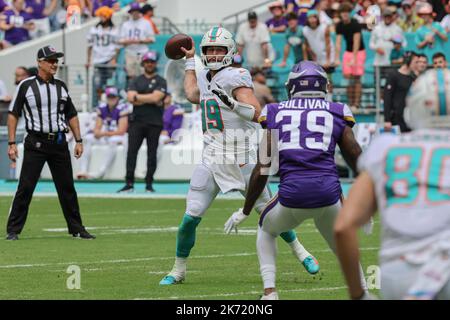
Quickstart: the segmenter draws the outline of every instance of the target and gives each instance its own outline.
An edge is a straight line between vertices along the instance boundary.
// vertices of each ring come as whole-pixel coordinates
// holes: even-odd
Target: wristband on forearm
[[[195,58],[193,57],[191,58],[187,58],[185,62],[185,71],[186,71],[190,70],[195,71]]]

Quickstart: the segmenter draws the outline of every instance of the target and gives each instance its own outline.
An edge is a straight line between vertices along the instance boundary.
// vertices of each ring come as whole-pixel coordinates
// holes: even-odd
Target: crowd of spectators
[[[362,92],[361,80],[366,71],[367,49],[374,52],[373,66],[399,66],[403,65],[406,48],[413,49],[422,60],[431,59],[436,53],[444,53],[450,27],[450,1],[446,0],[366,0],[350,1],[312,0],[308,1],[287,0],[271,2],[267,8],[271,15],[264,25],[259,21],[255,12],[248,12],[248,20],[239,27],[236,37],[239,48],[239,52],[247,63],[247,67],[268,70],[274,63],[269,34],[284,34],[286,40],[283,51],[278,67],[287,67],[289,59],[294,59],[289,63],[296,63],[305,60],[317,61],[327,72],[331,81],[331,76],[337,67],[341,67],[343,76],[348,80],[347,89],[348,104],[355,110],[360,104]],[[362,37],[365,31],[370,33],[368,38]],[[409,33],[408,40],[413,43],[408,43],[405,33]],[[425,61],[423,68],[428,67]]]

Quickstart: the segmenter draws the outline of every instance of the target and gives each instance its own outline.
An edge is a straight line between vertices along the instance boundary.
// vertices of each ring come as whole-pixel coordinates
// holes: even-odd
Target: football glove
[[[237,234],[238,230],[237,232],[237,226],[242,223],[242,222],[248,218],[248,215],[243,214],[242,208],[241,207],[238,211],[234,212],[230,218],[227,221],[224,226],[224,231],[227,235],[231,233],[234,228]]]
[[[212,90],[213,93],[228,107],[232,110],[234,109],[236,104],[236,100],[231,97],[227,94],[225,90],[224,90],[219,86],[217,86],[217,88]]]

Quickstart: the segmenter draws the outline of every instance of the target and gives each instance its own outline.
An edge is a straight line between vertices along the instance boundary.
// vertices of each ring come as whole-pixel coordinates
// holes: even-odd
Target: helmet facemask
[[[203,37],[200,46],[201,56],[201,60],[206,69],[214,70],[218,70],[224,67],[232,65],[234,56],[236,53],[236,46],[231,33],[227,30],[221,27],[212,27]],[[208,62],[208,60],[211,56],[206,56],[206,51],[208,47],[222,47],[226,48],[226,53],[223,57],[221,61],[217,61],[217,58],[216,58],[214,62]],[[214,57],[217,57],[215,54]]]

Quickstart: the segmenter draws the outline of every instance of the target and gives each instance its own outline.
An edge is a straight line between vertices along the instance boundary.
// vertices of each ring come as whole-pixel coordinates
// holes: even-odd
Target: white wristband
[[[193,58],[190,58],[186,59],[185,64],[185,71],[186,71],[190,70],[195,71],[195,58],[191,57]]]

